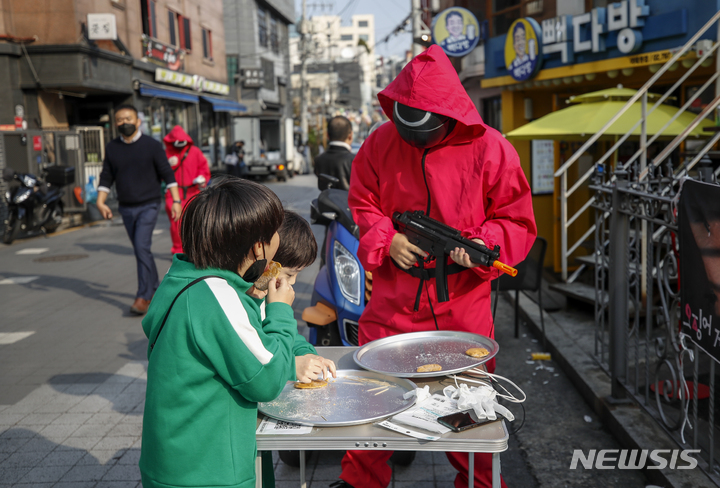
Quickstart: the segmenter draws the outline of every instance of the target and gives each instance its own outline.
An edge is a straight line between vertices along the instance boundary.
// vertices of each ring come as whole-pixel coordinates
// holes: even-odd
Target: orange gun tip
[[[507,274],[508,274],[513,277],[517,276],[518,272],[517,269],[516,269],[501,262],[496,260],[495,262],[494,260],[493,267],[494,267]]]

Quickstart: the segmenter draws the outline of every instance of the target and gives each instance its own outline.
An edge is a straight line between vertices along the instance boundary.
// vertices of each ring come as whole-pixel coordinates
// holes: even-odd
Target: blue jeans
[[[132,243],[137,263],[138,289],[136,297],[150,301],[159,284],[158,273],[151,250],[152,240],[152,234],[156,224],[160,203],[158,202],[135,207],[120,206],[119,210],[128,235]]]

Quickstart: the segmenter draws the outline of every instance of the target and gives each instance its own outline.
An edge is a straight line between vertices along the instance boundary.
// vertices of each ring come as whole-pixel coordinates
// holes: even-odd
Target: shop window
[[[200,135],[200,143],[201,147],[206,147],[214,144],[214,130],[215,122],[212,110],[210,105],[202,103],[200,106],[201,126]]]
[[[141,0],[141,12],[143,32],[146,35],[150,37],[157,37],[157,19],[156,0]]]
[[[268,47],[267,19],[267,14],[265,10],[261,8],[258,8],[258,23],[259,45],[262,47]]]
[[[311,88],[311,97],[313,98],[317,98],[321,97],[322,93],[320,88]]]
[[[270,22],[270,40],[272,51],[278,55],[280,51],[280,47],[279,36],[277,19],[275,17],[271,17]]]
[[[500,95],[495,97],[487,98],[481,100],[482,104],[482,119],[485,124],[497,130],[502,132],[502,120],[501,99]]]
[[[270,60],[265,59],[261,59],[261,66],[263,70],[264,77],[263,88],[270,90],[275,90],[275,85],[274,62]]]
[[[228,55],[226,61],[228,76],[228,83],[230,86],[234,86],[236,77],[239,71],[239,63],[238,56],[232,56]]]
[[[351,34],[345,34],[341,35],[341,41],[353,41],[353,35]]]
[[[211,31],[207,29],[203,28],[202,30],[203,50],[203,57],[208,60],[213,60],[212,47],[212,40]]]
[[[178,20],[179,22],[179,15],[171,10],[168,10],[169,41],[170,45],[175,46],[179,46],[179,32],[180,30]]]
[[[368,21],[359,21],[358,23],[358,27],[368,27]]]

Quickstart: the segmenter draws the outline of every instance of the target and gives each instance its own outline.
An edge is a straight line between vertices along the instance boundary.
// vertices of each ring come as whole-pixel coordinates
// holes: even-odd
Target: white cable
[[[493,379],[498,382],[498,386],[507,392],[507,396],[498,392],[498,396],[511,402],[516,403],[523,403],[527,398],[523,390],[510,380],[500,375],[498,375],[481,370],[475,369],[471,369],[466,372],[487,376],[489,379]],[[503,379],[515,387],[522,395],[522,399],[519,399],[510,393],[504,386],[499,383],[499,379]],[[454,378],[457,386],[457,380],[465,381],[470,383],[487,384],[487,382],[454,375],[448,375],[449,377]]]

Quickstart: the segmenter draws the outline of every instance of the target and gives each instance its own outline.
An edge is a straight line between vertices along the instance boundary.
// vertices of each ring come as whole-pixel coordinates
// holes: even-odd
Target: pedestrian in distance
[[[500,261],[513,265],[525,258],[535,240],[536,230],[530,189],[515,149],[500,133],[484,124],[448,58],[439,46],[432,46],[412,60],[378,97],[383,110],[392,122],[381,125],[365,141],[354,160],[348,203],[360,231],[358,256],[365,270],[373,274],[372,296],[359,321],[359,344],[363,345],[374,340],[407,332],[443,330],[464,331],[494,337],[494,328],[490,305],[491,280],[499,277],[496,270],[472,263],[463,249],[452,250],[447,261],[449,301],[438,303],[434,262],[418,261],[428,255],[393,227],[393,212],[422,211],[430,217],[461,231],[463,236],[490,247],[500,245]],[[392,453],[385,451],[348,451],[343,460],[339,486],[361,488],[385,488],[391,480],[392,471],[387,462]],[[474,454],[474,487],[491,487],[491,454]],[[468,455],[464,453],[447,453],[450,462],[459,471],[454,481],[457,488],[468,487]],[[486,363],[489,370],[494,370],[495,361]]]
[[[245,173],[246,164],[244,160],[245,155],[244,146],[244,141],[240,140],[235,142],[231,148],[230,152],[226,155],[224,160],[227,174],[238,177],[242,177]]]
[[[120,136],[107,144],[98,188],[97,207],[104,219],[113,219],[113,213],[106,203],[111,185],[115,184],[118,198],[119,210],[128,235],[132,243],[137,263],[138,287],[135,300],[130,309],[131,314],[144,315],[159,284],[158,273],[151,250],[152,236],[156,223],[162,195],[160,180],[164,181],[171,195],[172,201],[170,216],[171,221],[179,221],[182,210],[181,200],[174,174],[161,144],[153,138],[142,134],[137,109],[131,105],[120,105],[115,110],[115,122]]]
[[[350,187],[351,167],[354,156],[352,152],[351,145],[354,136],[351,123],[345,116],[336,116],[331,119],[328,124],[328,136],[330,141],[327,150],[315,158],[315,166],[314,170],[316,175],[325,174],[335,177],[339,180],[338,189],[348,190]],[[327,183],[318,181],[318,188],[320,191],[327,189]]]
[[[174,172],[181,198],[181,204],[184,208],[187,201],[201,191],[207,184],[211,177],[207,160],[201,150],[195,146],[191,137],[179,126],[175,126],[170,133],[165,136],[164,141],[168,160]],[[171,191],[166,191],[165,208],[170,220],[170,232],[172,240],[172,254],[183,253],[180,234],[180,221],[172,219],[172,210],[174,203],[174,198]]]
[[[208,188],[191,199],[185,209],[181,229],[184,254],[175,255],[170,269],[162,282],[143,322],[143,329],[149,340],[147,381],[140,466],[143,486],[149,488],[230,486],[238,488],[254,488],[255,480],[257,402],[270,402],[279,396],[288,381],[300,380],[309,383],[315,374],[336,375],[333,363],[304,366],[296,357],[315,353],[315,349],[299,335],[292,307],[295,293],[286,277],[271,279],[265,301],[253,298],[247,294],[276,254],[280,241],[278,230],[283,221],[283,208],[277,196],[265,186],[244,179],[229,178]]]

